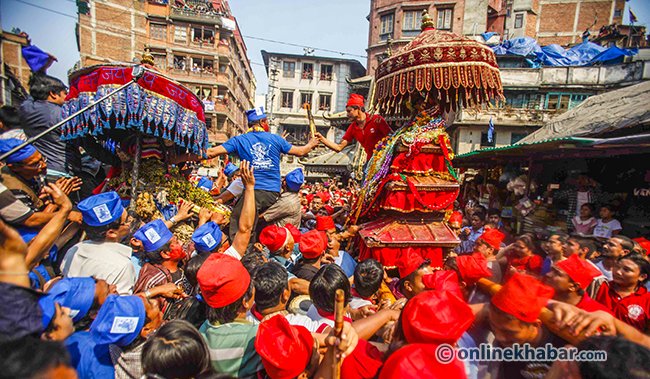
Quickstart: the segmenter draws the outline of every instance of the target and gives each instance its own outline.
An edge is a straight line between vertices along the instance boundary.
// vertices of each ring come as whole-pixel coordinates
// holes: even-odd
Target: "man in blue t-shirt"
[[[282,154],[288,154],[301,157],[307,155],[319,142],[318,138],[313,138],[304,146],[293,146],[280,136],[268,132],[269,126],[263,106],[246,111],[249,129],[245,134],[236,136],[219,146],[208,149],[207,155],[209,159],[225,154],[237,154],[239,158],[250,162],[253,169],[255,178],[256,222],[259,214],[264,212],[278,199],[281,189],[280,159]],[[238,220],[243,204],[242,197],[236,203],[231,215],[231,220]],[[229,235],[232,241],[238,229],[238,222],[230,222]],[[251,243],[255,242],[255,238],[251,238]]]

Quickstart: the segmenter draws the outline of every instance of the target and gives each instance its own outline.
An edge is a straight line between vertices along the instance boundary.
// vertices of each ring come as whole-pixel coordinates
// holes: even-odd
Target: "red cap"
[[[356,94],[351,94],[346,105],[346,107],[353,106],[364,107],[365,103],[364,98],[362,95]]]
[[[318,193],[317,192],[316,196],[320,197],[323,202],[326,203],[330,200],[331,196],[329,192],[323,191]]]
[[[299,249],[302,254],[304,258],[311,259],[319,257],[320,255],[324,253],[327,247],[327,237],[324,232],[315,230],[311,230],[301,236],[301,241],[299,245]]]
[[[464,364],[454,356],[453,361],[446,363],[440,363],[436,356],[436,345],[428,344],[410,344],[401,348],[391,355],[385,363],[379,375],[379,379],[408,378],[447,379],[467,379]]]
[[[283,227],[279,227],[275,225],[270,225],[265,227],[260,234],[259,239],[260,243],[267,247],[271,252],[275,252],[279,250],[286,244],[289,231]]]
[[[474,316],[471,309],[466,302],[451,292],[445,291],[423,291],[408,301],[402,312],[402,327],[407,343],[455,344],[464,332],[470,327],[474,320]]]
[[[261,359],[266,372],[271,379],[290,379],[295,378],[307,369],[311,359],[314,342],[312,335],[304,326],[291,326],[284,315],[277,315],[259,324],[255,341],[255,348]]]
[[[239,260],[227,255],[219,253],[210,254],[197,273],[197,278],[203,298],[210,307],[219,308],[229,305],[241,298],[249,288],[250,282],[250,275]]]
[[[475,253],[470,255],[463,255],[456,257],[456,263],[462,279],[464,281],[469,285],[475,284],[479,279],[483,278],[492,277],[492,272],[488,269],[486,257],[479,253]]]
[[[383,363],[382,359],[383,355],[375,346],[360,338],[359,342],[351,354],[344,359],[341,368],[341,378],[350,379],[358,379],[375,378]]]
[[[478,237],[496,250],[498,251],[501,247],[501,245],[506,235],[497,229],[487,229],[483,234]]]
[[[492,305],[504,312],[509,314],[525,322],[532,323],[537,320],[541,311],[546,305],[549,299],[553,298],[554,292],[552,288],[545,285],[532,276],[519,273],[515,273],[491,299]]]
[[[587,288],[594,278],[603,275],[598,269],[588,262],[578,257],[577,253],[570,256],[570,257],[555,264],[556,267],[563,271],[576,283],[580,286],[583,290]]]
[[[321,231],[325,231],[336,228],[332,217],[330,216],[317,216],[316,219],[316,230]]]
[[[461,291],[457,273],[451,270],[439,270],[430,274],[424,275],[422,278],[423,285],[429,290],[444,291],[448,291],[454,294],[460,298],[464,298]]]
[[[420,255],[411,249],[407,249],[402,253],[397,261],[397,266],[400,278],[404,278],[412,273],[418,269],[426,260]]]
[[[650,255],[650,240],[649,240],[644,237],[639,237],[632,239],[636,242],[644,249],[647,255]]]
[[[286,224],[285,227],[288,230],[292,236],[295,243],[300,243],[301,237],[301,232],[292,224]]]
[[[460,228],[462,227],[463,217],[462,213],[459,211],[454,211],[450,216],[448,223],[451,227],[456,228]]]
[[[327,204],[326,204],[322,207],[329,213],[327,214],[332,215],[334,212],[334,208],[331,206]]]

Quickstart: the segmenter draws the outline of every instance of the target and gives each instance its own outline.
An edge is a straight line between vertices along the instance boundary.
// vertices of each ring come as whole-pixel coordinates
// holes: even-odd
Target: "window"
[[[204,44],[214,44],[215,40],[215,32],[211,28],[205,27],[200,26],[200,27],[192,27],[193,40],[192,38],[193,43],[201,45]]]
[[[589,97],[589,95],[585,94],[572,94],[570,98],[569,107],[569,109],[573,108],[581,103]]]
[[[158,40],[167,40],[167,26],[163,24],[157,24],[151,23],[150,26],[150,30],[149,32],[150,38]]]
[[[320,80],[324,80],[331,81],[332,79],[333,66],[329,65],[321,64],[320,75]]]
[[[526,134],[528,133],[511,133],[511,140],[510,144],[514,144],[518,142],[528,135]]]
[[[578,105],[590,96],[587,94],[581,94],[559,93],[550,93],[546,95],[546,109],[554,110],[552,109],[566,110],[570,109]]]
[[[165,54],[160,53],[152,53],[154,60],[154,66],[162,70],[165,70],[167,66],[167,58]]]
[[[212,101],[212,87],[206,86],[197,86],[195,87],[194,88],[194,93],[203,101]]]
[[[283,62],[283,77],[288,78],[293,78],[295,74],[295,62]]]
[[[331,95],[327,94],[321,94],[319,97],[319,110],[330,110],[331,104]]]
[[[519,13],[515,15],[514,29],[518,29],[523,27],[523,13]]]
[[[541,96],[540,94],[532,93],[520,93],[508,91],[504,96],[506,96],[506,105],[507,105],[513,108],[539,109],[540,104]]]
[[[293,108],[293,92],[289,91],[282,91],[282,100],[281,107],[284,108]]]
[[[313,79],[313,64],[311,63],[303,63],[302,78],[303,79],[309,79],[309,80]]]
[[[174,29],[174,41],[178,43],[187,43],[187,27],[183,25],[176,25]]]
[[[448,30],[452,29],[453,9],[451,8],[440,8],[436,10],[438,15],[437,20],[437,29]]]
[[[617,18],[621,17],[622,13],[622,10],[620,9],[615,9],[614,11],[614,15],[613,17]]]
[[[187,70],[188,68],[187,61],[187,57],[183,56],[175,55],[174,58],[174,69],[179,70]]]
[[[508,4],[506,8],[506,17],[511,17],[512,9],[512,4]]]
[[[312,93],[301,92],[301,101],[300,105],[309,104],[311,107],[312,105]]]
[[[212,74],[214,71],[214,61],[211,59],[192,57],[191,62],[192,63],[191,68],[191,73],[203,73]]]
[[[392,36],[393,31],[394,17],[394,13],[391,13],[380,16],[380,40],[387,40],[389,36]]]
[[[496,131],[492,133],[492,141],[490,142],[488,141],[488,137],[487,132],[482,132],[481,135],[481,147],[494,147],[496,144],[496,139],[497,135]]]
[[[415,10],[411,11],[404,11],[403,14],[404,15],[403,19],[402,30],[405,31],[419,31],[421,26],[422,10]]]

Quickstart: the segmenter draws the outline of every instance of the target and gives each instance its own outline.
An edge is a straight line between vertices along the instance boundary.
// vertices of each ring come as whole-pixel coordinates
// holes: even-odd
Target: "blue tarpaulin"
[[[523,37],[505,41],[499,45],[492,48],[496,55],[515,55],[528,57],[527,61],[532,67],[547,66],[585,66],[595,64],[609,64],[621,62],[624,56],[631,56],[637,54],[637,49],[621,49],[617,47],[606,48],[591,42],[586,41],[569,49],[565,49],[559,45],[556,44],[540,47],[535,39],[528,37]]]

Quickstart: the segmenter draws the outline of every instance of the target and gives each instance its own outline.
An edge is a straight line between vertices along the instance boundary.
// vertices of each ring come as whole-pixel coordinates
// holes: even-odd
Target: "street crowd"
[[[352,122],[341,145],[317,135],[305,146],[293,146],[278,135],[269,133],[267,116],[260,107],[247,112],[249,131],[207,151],[210,158],[227,154],[240,157],[239,165],[227,164],[219,186],[209,178],[199,178],[197,185],[212,194],[215,202],[233,207],[230,217],[187,201],[176,203],[177,213],[168,219],[140,220],[117,192],[83,193],[84,178],[64,175],[48,180],[52,162],[60,173],[69,173],[70,146],[49,133],[44,141],[18,149],[4,161],[0,191],[0,378],[333,378],[338,359],[342,378],[647,378],[650,372],[650,311],[648,241],[634,241],[613,228],[607,235],[593,236],[594,229],[572,234],[554,233],[543,241],[533,234],[515,234],[498,209],[469,206],[451,213],[448,223],[462,241],[459,247],[446,253],[443,267],[437,267],[405,247],[395,267],[385,267],[374,259],[357,260],[359,226],[346,224],[359,192],[359,183],[332,178],[309,185],[300,168],[280,176],[281,154],[303,156],[320,143],[338,151],[352,140],[373,145],[390,130],[381,117],[366,115],[361,96],[353,95],[346,110]],[[56,122],[67,88],[50,76],[32,80],[31,98],[18,109],[2,108],[0,152],[5,153]],[[435,351],[444,344],[459,348],[524,345],[563,347],[574,342],[580,351],[598,350],[607,352],[607,361],[553,361],[549,359],[490,362],[474,359],[441,361]],[[345,310],[342,334],[334,333],[336,290],[343,290]],[[192,228],[191,241],[183,244],[173,232],[182,223]],[[611,225],[611,216],[603,206],[593,228]],[[501,286],[492,297],[482,290],[485,279]]]

